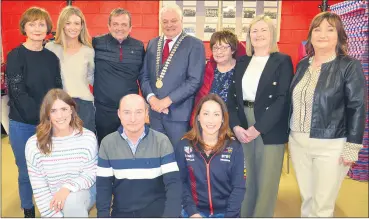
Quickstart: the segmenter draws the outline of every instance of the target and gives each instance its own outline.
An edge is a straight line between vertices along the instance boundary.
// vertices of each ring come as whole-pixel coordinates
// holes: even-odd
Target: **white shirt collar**
[[[182,30],[176,37],[172,38],[172,42],[176,42],[176,41],[182,33]],[[164,35],[164,41],[167,39],[169,38]]]

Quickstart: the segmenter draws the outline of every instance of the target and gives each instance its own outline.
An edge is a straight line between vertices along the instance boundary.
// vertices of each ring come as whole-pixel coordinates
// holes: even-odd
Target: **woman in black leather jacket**
[[[357,160],[359,151],[362,147],[362,143],[365,124],[365,115],[367,96],[366,84],[362,68],[359,61],[347,55],[347,38],[340,16],[330,12],[323,12],[315,16],[310,26],[306,48],[308,56],[300,61],[297,67],[296,74],[291,84],[290,91],[292,102],[291,108],[289,145],[292,159],[302,199],[301,217],[332,217],[337,196],[342,182],[352,164]]]

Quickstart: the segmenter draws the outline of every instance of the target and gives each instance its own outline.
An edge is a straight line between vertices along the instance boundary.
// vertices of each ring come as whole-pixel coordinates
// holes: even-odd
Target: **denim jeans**
[[[19,194],[21,201],[21,207],[24,209],[30,209],[34,206],[32,200],[32,196],[33,194],[28,173],[26,161],[25,156],[25,146],[27,141],[31,136],[35,134],[36,130],[36,126],[19,122],[10,119],[9,124],[9,136],[10,142],[18,169],[18,180]]]
[[[89,213],[89,210],[92,208],[96,201],[96,183],[88,190],[83,190],[76,192],[72,192],[68,195],[63,208],[62,211],[64,217],[82,217],[87,218]]]
[[[224,218],[225,214],[220,213],[212,215],[206,214],[208,213],[200,212],[198,213],[204,218]],[[184,218],[189,218],[189,216],[185,210],[183,209],[182,208],[181,217]]]
[[[81,119],[83,122],[83,127],[95,133],[95,128],[96,130],[95,123],[95,109],[94,105],[92,101],[88,101],[77,98],[73,98],[77,105],[77,111],[78,115]]]

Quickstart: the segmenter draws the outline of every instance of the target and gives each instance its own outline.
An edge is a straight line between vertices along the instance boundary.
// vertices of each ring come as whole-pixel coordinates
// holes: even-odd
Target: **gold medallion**
[[[156,87],[159,89],[163,87],[163,83],[162,80],[157,79],[156,83]]]

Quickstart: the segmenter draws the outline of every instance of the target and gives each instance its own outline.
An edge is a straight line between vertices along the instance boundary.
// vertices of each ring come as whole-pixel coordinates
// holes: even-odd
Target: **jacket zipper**
[[[119,45],[120,53],[120,55],[119,58],[121,62],[123,57],[122,47],[123,46]]]
[[[201,155],[202,159],[203,158],[206,165],[207,178],[208,190],[208,196],[210,208],[210,215],[213,215],[214,213],[212,199],[211,189],[210,180],[210,163],[214,156],[214,155],[210,158],[209,163],[207,163],[205,158],[204,158],[202,154]]]

